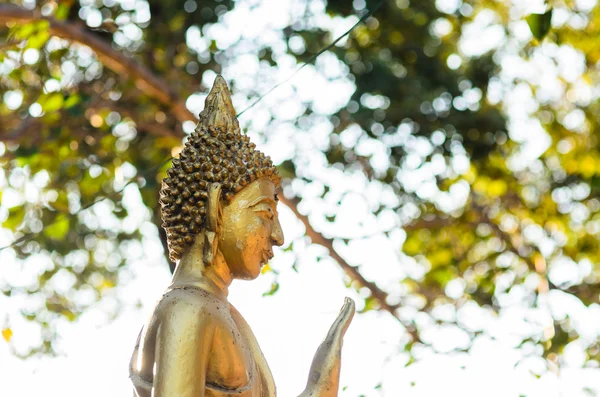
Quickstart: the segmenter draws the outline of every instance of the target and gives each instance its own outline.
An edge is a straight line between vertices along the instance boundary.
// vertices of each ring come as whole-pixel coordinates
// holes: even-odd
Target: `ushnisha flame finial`
[[[217,75],[212,88],[205,101],[205,106],[199,116],[199,122],[198,127],[208,128],[208,126],[220,127],[227,131],[239,133],[239,123],[236,116],[236,112],[233,106],[229,90],[227,85],[224,79],[221,75]]]

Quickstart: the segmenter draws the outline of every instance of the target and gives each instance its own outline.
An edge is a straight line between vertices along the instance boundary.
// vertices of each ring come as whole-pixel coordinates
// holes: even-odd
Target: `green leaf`
[[[285,252],[293,252],[294,242],[292,241],[287,247],[282,250]]]
[[[60,3],[58,6],[54,16],[56,20],[65,20],[68,16],[70,9],[70,4]]]
[[[280,286],[279,283],[275,282],[273,282],[271,286],[271,289],[267,292],[263,293],[263,296],[271,296],[275,294],[278,290]]]
[[[40,20],[38,21],[29,23],[22,25],[17,25],[12,32],[11,37],[18,40],[28,39],[30,35],[34,34],[36,32],[45,32],[49,34],[49,29],[50,25],[49,21],[45,20]]]
[[[69,220],[65,217],[61,217],[61,219],[58,219],[44,229],[44,234],[48,237],[55,240],[63,240],[69,230]]]
[[[546,35],[549,31],[551,26],[552,10],[552,9],[543,14],[532,14],[526,17],[526,21],[532,33],[535,38],[541,41]]]
[[[378,309],[380,305],[379,301],[375,298],[371,296],[365,299],[365,304],[364,308],[361,312],[365,312]]]
[[[77,315],[70,310],[66,309],[64,309],[61,313],[62,315],[68,319],[68,321],[72,322],[73,321],[77,318]]]
[[[11,329],[11,328],[6,327],[8,328],[4,328],[1,332],[3,338],[6,342],[10,342],[11,338],[12,338],[13,332]]]
[[[74,95],[70,95],[64,103],[64,107],[67,109],[68,109],[78,104],[81,100],[80,96],[76,94],[72,94]]]
[[[30,37],[27,42],[27,48],[41,49],[43,47],[50,37],[50,33],[49,30],[42,30],[35,34]]]
[[[180,13],[175,16],[169,21],[169,29],[174,32],[175,31],[179,31],[182,27],[185,22],[186,17],[186,13]]]
[[[280,174],[283,178],[294,178],[296,173],[295,166],[293,162],[289,160],[286,160],[283,162],[277,167]]]
[[[38,103],[41,105],[44,112],[48,113],[56,111],[62,108],[64,103],[64,96],[60,93],[50,93],[52,94],[43,95],[38,99]]]
[[[9,215],[6,221],[4,221],[3,226],[4,227],[15,231],[17,227],[22,224],[25,216],[25,208],[22,206],[18,206],[9,209]]]
[[[26,23],[28,24],[21,25],[16,27],[13,31],[11,37],[18,40],[22,40],[26,38],[34,32],[37,26],[33,23]]]
[[[36,31],[49,31],[50,26],[50,22],[47,20],[40,20],[36,22],[34,22]]]

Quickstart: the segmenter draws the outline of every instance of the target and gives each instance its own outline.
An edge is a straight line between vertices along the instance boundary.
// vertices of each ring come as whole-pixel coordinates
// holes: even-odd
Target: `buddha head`
[[[177,262],[200,237],[204,243],[204,261],[207,266],[218,251],[222,254],[233,278],[250,279],[259,276],[261,266],[273,256],[272,245],[283,245],[283,235],[277,213],[277,189],[280,183],[280,177],[270,158],[256,149],[247,136],[242,135],[226,83],[222,77],[218,76],[207,98],[197,127],[187,140],[178,159],[174,159],[165,179],[160,194],[160,200],[163,223],[167,236],[170,259]]]

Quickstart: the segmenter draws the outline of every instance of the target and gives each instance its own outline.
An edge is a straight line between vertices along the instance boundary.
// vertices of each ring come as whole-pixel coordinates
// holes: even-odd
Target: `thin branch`
[[[112,48],[110,44],[99,38],[91,31],[80,25],[58,21],[52,18],[44,17],[37,12],[28,10],[13,4],[0,4],[0,25],[11,25],[17,23],[23,24],[41,21],[47,21],[50,25],[49,29],[51,35],[86,46],[93,50],[103,65],[118,74],[129,76],[134,80],[136,85],[142,92],[168,108],[178,121],[182,123],[189,120],[196,121],[195,117],[186,107],[184,102],[172,91],[167,83],[153,74],[149,69],[138,63],[132,58],[128,57]]]
[[[382,290],[373,282],[366,280],[363,275],[359,272],[358,268],[349,264],[345,259],[340,256],[333,246],[333,240],[325,237],[314,229],[310,223],[307,215],[300,213],[298,209],[299,199],[295,198],[290,199],[280,194],[280,201],[291,209],[299,220],[304,224],[306,231],[306,235],[310,237],[313,243],[320,245],[328,249],[331,256],[351,279],[359,283],[361,287],[364,287],[370,290],[372,296],[377,300],[383,310],[390,312],[393,316],[397,317],[395,311],[399,306],[387,304],[387,298],[388,294]]]
[[[305,227],[306,235],[311,238],[312,243],[320,245],[328,249],[330,255],[337,263],[351,280],[355,281],[362,287],[367,288],[370,292],[372,297],[376,299],[379,304],[380,309],[388,312],[404,326],[408,334],[410,334],[413,342],[422,343],[417,330],[413,326],[402,324],[397,311],[400,305],[390,305],[387,301],[388,294],[379,288],[376,283],[369,281],[362,275],[357,267],[351,265],[337,252],[333,246],[333,240],[325,237],[313,228],[307,216],[299,212],[298,207],[299,199],[295,198],[288,198],[283,195],[279,195],[280,201],[289,208],[303,224]]]
[[[323,48],[307,60],[299,67],[289,76],[284,80],[274,86],[264,94],[257,99],[250,105],[239,113],[238,117],[240,116],[248,110],[252,108],[264,98],[280,86],[286,83],[290,80],[306,66],[315,59],[322,54],[326,52],[332,48],[341,40],[352,32],[357,26],[361,24],[384,4],[386,0],[381,0],[370,10],[363,14],[363,16],[351,27],[327,46]]]
[[[379,288],[376,283],[369,281],[362,275],[357,267],[351,265],[337,252],[333,246],[333,240],[325,237],[313,228],[307,216],[298,211],[298,207],[299,199],[295,198],[290,199],[280,194],[279,198],[282,203],[292,210],[298,219],[302,222],[305,227],[306,235],[311,238],[312,243],[320,245],[328,249],[330,255],[337,263],[351,280],[355,281],[362,287],[367,288],[370,292],[372,297],[377,300],[380,309],[388,312],[404,326],[407,332],[411,337],[413,342],[423,343],[420,338],[418,331],[411,325],[406,325],[402,323],[397,312],[399,305],[390,305],[387,301],[388,294]]]
[[[600,283],[595,282],[593,283],[584,283],[570,286],[566,287],[561,285],[557,285],[549,281],[549,290],[556,290],[573,295],[579,299],[584,305],[588,306],[593,303],[596,304],[600,303]]]
[[[1,138],[3,142],[7,143],[11,142],[18,142],[22,140],[25,136],[31,138],[31,130],[33,129],[37,130],[39,126],[39,122],[32,117],[28,116],[20,122],[17,128],[14,129],[7,133],[2,130],[2,126],[3,122],[0,118],[0,131],[5,135]]]
[[[430,220],[426,220],[418,219],[413,222],[407,224],[400,227],[407,232],[409,232],[424,229],[440,229],[451,226],[455,225],[457,222],[457,220],[453,218],[441,218],[437,217]]]

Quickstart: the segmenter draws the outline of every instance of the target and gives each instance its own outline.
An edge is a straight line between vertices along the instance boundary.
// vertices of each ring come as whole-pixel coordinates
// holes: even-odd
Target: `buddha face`
[[[261,268],[273,256],[272,245],[282,246],[284,240],[283,233],[279,222],[277,210],[276,186],[269,178],[259,178],[247,186],[235,195],[229,204],[223,208],[221,220],[221,232],[219,238],[219,247],[229,267],[233,278],[242,279],[254,279],[260,274]]]

